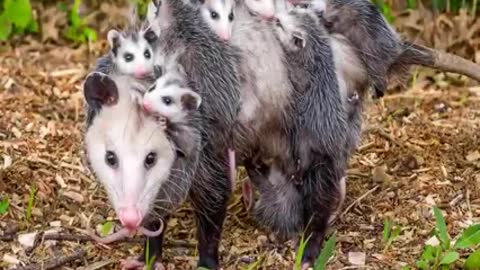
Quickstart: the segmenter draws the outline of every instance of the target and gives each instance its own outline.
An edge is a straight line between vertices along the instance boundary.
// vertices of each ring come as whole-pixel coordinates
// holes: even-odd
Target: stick
[[[12,268],[12,270],[42,270],[55,269],[63,265],[76,260],[81,259],[86,256],[86,252],[82,249],[77,249],[73,254],[69,256],[65,256],[58,258],[47,260],[47,261],[35,264],[31,264],[23,267]]]

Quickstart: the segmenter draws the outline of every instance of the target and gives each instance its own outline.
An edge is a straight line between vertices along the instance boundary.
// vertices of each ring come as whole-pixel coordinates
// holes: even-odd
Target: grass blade
[[[309,240],[311,235],[305,240],[304,238],[304,234],[302,234],[301,240],[298,248],[295,260],[295,270],[300,270],[302,265],[302,261],[304,250]]]
[[[447,249],[451,248],[450,247],[450,239],[444,217],[443,216],[440,209],[438,207],[434,207],[433,209],[435,218],[436,220],[436,228],[438,235],[438,237],[443,246]]]
[[[336,234],[333,234],[325,244],[320,254],[316,260],[314,266],[314,270],[325,270],[328,261],[333,254],[335,249],[336,243]]]

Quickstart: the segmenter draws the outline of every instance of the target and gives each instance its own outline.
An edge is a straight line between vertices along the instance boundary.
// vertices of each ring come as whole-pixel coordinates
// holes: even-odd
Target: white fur
[[[162,184],[166,182],[175,157],[175,153],[173,147],[169,142],[163,130],[155,120],[145,116],[131,97],[130,92],[129,78],[125,76],[115,76],[114,79],[119,89],[119,100],[115,105],[103,107],[95,117],[91,125],[86,132],[85,140],[87,156],[92,168],[98,179],[104,186],[117,214],[123,208],[131,208],[138,209],[143,217],[148,213]],[[107,150],[116,153],[119,167],[113,168],[107,165],[105,158]],[[157,160],[154,166],[148,169],[144,165],[145,157],[152,152],[156,152]]]
[[[135,42],[131,37],[127,37],[115,30],[111,30],[108,34],[107,38],[111,47],[113,47],[114,37],[119,40],[119,45],[116,56],[114,56],[114,62],[118,71],[122,74],[140,77],[153,72],[154,60],[154,53],[151,46],[143,36],[145,31],[138,33],[139,38]],[[133,54],[133,61],[128,62],[125,57],[126,54]],[[145,56],[146,50],[150,55],[150,59]]]
[[[277,1],[278,2],[280,0],[248,0],[244,0],[246,5],[250,11],[264,18],[272,18],[275,14],[275,10],[276,10],[275,6],[275,2]]]
[[[231,37],[234,18],[234,0],[205,0],[203,4],[201,4],[200,8],[200,12],[204,20],[216,35],[223,40],[229,40]],[[216,14],[215,18],[212,17],[212,13]],[[233,14],[233,18],[229,17]]]

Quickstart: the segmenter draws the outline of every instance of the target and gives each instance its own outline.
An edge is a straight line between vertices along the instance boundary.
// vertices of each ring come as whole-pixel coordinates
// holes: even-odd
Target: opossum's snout
[[[130,231],[136,231],[140,225],[143,219],[143,215],[141,211],[141,210],[131,207],[127,207],[123,208],[119,208],[119,218],[121,222],[122,225]]]

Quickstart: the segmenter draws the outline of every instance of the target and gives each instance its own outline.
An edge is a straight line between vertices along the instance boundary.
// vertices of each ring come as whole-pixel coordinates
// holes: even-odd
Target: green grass
[[[29,196],[27,204],[26,213],[26,217],[27,221],[30,221],[31,219],[31,215],[34,204],[35,198],[35,194],[37,190],[35,186],[30,187]]]

